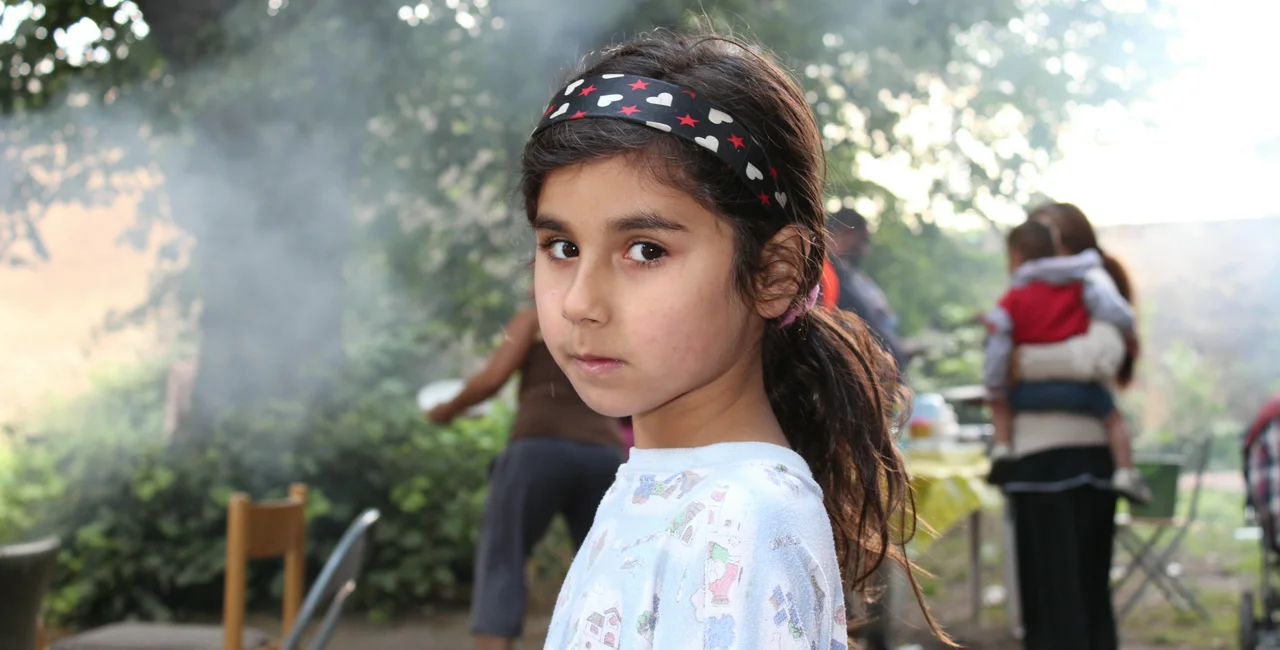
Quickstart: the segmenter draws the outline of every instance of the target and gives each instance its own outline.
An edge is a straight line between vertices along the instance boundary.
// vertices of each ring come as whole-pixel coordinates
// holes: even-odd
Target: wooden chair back
[[[300,609],[305,585],[306,519],[307,486],[298,482],[290,486],[288,497],[284,499],[252,502],[245,493],[234,493],[228,502],[226,568],[223,622],[223,650],[241,650],[245,622],[247,565],[249,560],[284,557],[283,613],[281,639],[288,636]]]

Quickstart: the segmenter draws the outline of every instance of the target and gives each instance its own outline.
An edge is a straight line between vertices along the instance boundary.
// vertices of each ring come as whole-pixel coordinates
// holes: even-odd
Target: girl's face
[[[551,172],[542,189],[534,224],[540,249],[534,266],[534,289],[541,330],[548,347],[585,402],[601,414],[616,417],[650,412],[691,394],[708,391],[733,392],[734,377],[746,374],[732,371],[759,364],[758,345],[765,321],[743,302],[733,280],[734,243],[731,228],[689,196],[633,171],[634,164],[621,157]]]

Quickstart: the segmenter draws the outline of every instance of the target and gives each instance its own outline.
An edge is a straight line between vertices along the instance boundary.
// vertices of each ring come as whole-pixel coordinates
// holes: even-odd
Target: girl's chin
[[[579,395],[590,408],[601,415],[613,418],[629,417],[640,411],[637,407],[636,403],[621,391],[613,390],[603,390],[591,387],[578,388]]]

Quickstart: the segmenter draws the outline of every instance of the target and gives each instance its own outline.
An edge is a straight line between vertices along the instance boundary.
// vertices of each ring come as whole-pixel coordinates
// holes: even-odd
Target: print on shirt
[[[735,622],[733,616],[729,614],[725,614],[710,619],[704,629],[703,645],[705,650],[729,650],[734,647],[735,636]]]
[[[655,592],[652,597],[652,605],[641,614],[638,618],[636,628],[639,635],[651,647],[654,639],[654,635],[659,619],[658,614],[659,610],[660,596]]]
[[[602,531],[598,534],[594,543],[591,548],[591,553],[589,558],[588,567],[592,566],[605,548],[606,540],[609,535],[609,531],[607,529]]]
[[[632,502],[636,504],[646,504],[651,496],[658,496],[664,499],[668,499],[679,489],[678,498],[684,498],[703,478],[697,474],[688,470],[668,476],[661,481],[655,480],[655,475],[649,474],[641,476],[639,485],[635,489]]]
[[[592,613],[587,619],[588,627],[588,648],[594,647],[591,641],[602,643],[605,648],[618,648],[619,635],[621,628],[621,615],[617,607],[612,607],[602,612]]]
[[[729,549],[715,542],[711,542],[708,546],[707,569],[707,587],[710,597],[710,605],[717,607],[731,607],[731,592],[741,576],[741,558],[730,554]]]
[[[707,507],[699,501],[692,502],[673,520],[668,528],[668,532],[686,545],[691,544],[697,532],[697,516]]]
[[[845,612],[832,534],[820,490],[794,451],[768,445],[733,446],[755,454],[741,463],[717,455],[708,462],[653,463],[619,471],[614,492],[600,503],[595,524],[567,575],[548,633],[545,648],[552,650],[846,650]],[[671,450],[672,458],[687,460],[690,450]]]
[[[799,480],[789,474],[786,465],[778,464],[766,471],[771,483],[778,486],[787,488],[793,495],[799,495],[802,488]]]
[[[786,632],[792,638],[798,640],[804,637],[804,631],[795,605],[793,596],[790,591],[784,592],[782,586],[775,586],[769,598],[769,602],[775,612],[772,619],[775,626],[786,624]]]
[[[776,537],[770,541],[769,548],[772,552],[788,546],[794,546],[800,544],[800,540],[791,534],[787,534]]]
[[[822,618],[824,604],[826,595],[821,585],[821,582],[816,567],[811,567],[809,576],[811,587],[813,591],[813,612],[815,620]]]
[[[585,613],[573,624],[576,631],[569,647],[575,650],[601,650],[616,649],[620,648],[623,617],[621,611],[621,592],[597,583],[588,592],[581,611]]]

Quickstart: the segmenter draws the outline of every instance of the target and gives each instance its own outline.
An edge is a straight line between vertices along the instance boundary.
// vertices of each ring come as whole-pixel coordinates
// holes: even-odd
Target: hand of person
[[[1008,378],[1009,385],[1017,384],[1020,380],[1021,350],[1020,346],[1015,346],[1010,355]]]
[[[424,414],[429,421],[439,425],[446,425],[456,418],[456,413],[451,403],[445,402],[433,408]]]

